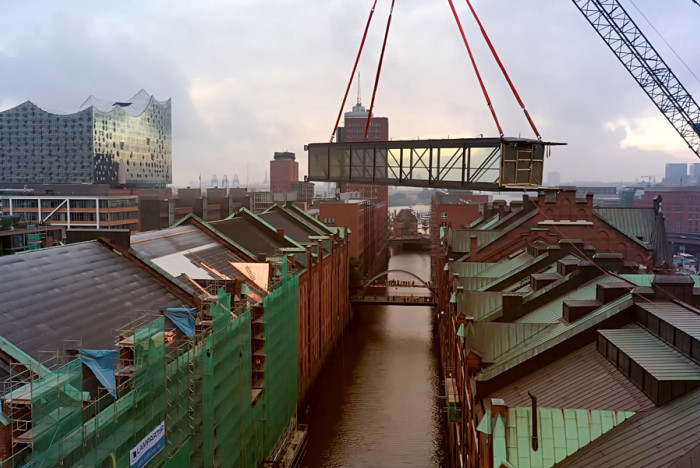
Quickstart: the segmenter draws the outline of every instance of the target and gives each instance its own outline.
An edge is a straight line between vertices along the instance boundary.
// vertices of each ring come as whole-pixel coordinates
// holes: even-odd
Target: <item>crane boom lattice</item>
[[[618,0],[573,0],[574,3],[645,92],[685,141],[693,152],[700,157],[700,108],[693,98],[627,13]]]

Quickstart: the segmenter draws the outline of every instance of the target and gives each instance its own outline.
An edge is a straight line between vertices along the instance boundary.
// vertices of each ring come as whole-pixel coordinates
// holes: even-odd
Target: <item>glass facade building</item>
[[[159,102],[142,90],[128,101],[111,103],[90,96],[76,113],[68,114],[49,112],[28,101],[0,113],[0,184],[108,184],[113,187],[163,187],[172,182],[172,155],[171,100]]]

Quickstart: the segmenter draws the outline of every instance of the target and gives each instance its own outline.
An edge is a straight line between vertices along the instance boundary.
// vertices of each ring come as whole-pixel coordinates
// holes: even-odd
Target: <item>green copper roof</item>
[[[627,280],[631,281],[639,286],[650,287],[655,275],[651,274],[621,274],[620,276]],[[700,275],[691,275],[691,277],[695,282],[695,287],[700,287]]]
[[[562,318],[563,304],[565,301],[576,300],[587,300],[596,298],[597,285],[599,284],[620,282],[620,280],[614,276],[602,275],[564,294],[557,297],[522,317],[517,320],[517,322],[524,323],[556,323]]]
[[[463,338],[466,336],[465,333],[465,326],[462,322],[459,327],[457,332],[457,336]]]
[[[454,293],[451,294],[450,303],[457,303],[457,301],[456,294]]]
[[[514,407],[507,409],[507,418],[496,416],[492,422],[491,410],[488,410],[477,428],[482,433],[493,433],[494,466],[510,466],[516,468],[532,467],[549,468],[560,462],[591,442],[633,416],[635,412],[576,409],[550,408],[538,408],[538,451],[532,450],[532,407]]]
[[[500,215],[496,214],[496,215],[487,221],[487,222],[480,226],[478,226],[478,229],[484,230],[490,228],[499,221],[500,217]]]
[[[2,336],[0,336],[0,350],[14,360],[29,369],[33,372],[42,377],[50,373],[50,370]]]
[[[494,437],[493,445],[494,467],[504,468],[514,468],[512,464],[508,460],[508,451],[506,433],[506,426],[502,416],[498,415],[495,419],[493,439]]]
[[[618,208],[620,207],[607,208],[595,207],[594,214],[601,218],[606,222],[636,242],[646,246],[650,242],[655,221],[655,216],[653,208]]]

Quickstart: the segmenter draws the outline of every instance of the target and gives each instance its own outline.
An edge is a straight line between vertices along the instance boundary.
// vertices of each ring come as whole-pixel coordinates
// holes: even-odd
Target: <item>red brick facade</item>
[[[526,200],[523,210],[531,210],[535,212],[532,217],[496,241],[480,249],[470,249],[469,261],[480,262],[496,262],[523,248],[528,244],[538,239],[555,244],[560,239],[582,239],[585,245],[591,245],[599,252],[612,252],[621,253],[625,259],[646,266],[651,270],[654,266],[653,251],[643,246],[613,227],[593,212],[593,196],[589,196],[584,200],[576,200],[575,191],[558,191],[550,201],[547,197],[541,196],[533,200]]]
[[[351,311],[349,303],[349,251],[347,239],[334,236],[331,240],[330,252],[314,260],[312,253],[318,252],[321,246],[307,249],[307,261],[310,266],[299,276],[299,400],[303,400],[312,386],[315,379],[320,372],[327,358],[337,344],[343,331],[351,319]]]
[[[700,187],[678,187],[676,188],[654,189],[645,190],[643,197],[639,200],[635,200],[635,206],[644,207],[652,207],[654,198],[661,195],[662,201],[663,211],[666,221],[666,228],[667,232],[680,233],[700,233]]]
[[[388,228],[387,209],[385,204],[379,204],[368,201],[360,201],[347,203],[337,202],[324,202],[320,204],[319,220],[330,226],[348,227],[351,231],[350,238],[349,255],[361,261],[364,276],[369,275],[379,255],[384,249],[387,244],[388,236]]]

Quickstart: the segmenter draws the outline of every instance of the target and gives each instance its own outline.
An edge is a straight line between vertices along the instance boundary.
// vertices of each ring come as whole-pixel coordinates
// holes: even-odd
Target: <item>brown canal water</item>
[[[361,306],[355,310],[355,319],[344,335],[343,343],[323,371],[314,390],[307,413],[299,416],[309,424],[308,448],[302,466],[310,468],[351,467],[442,467],[447,465],[443,402],[439,397],[445,393],[440,384],[437,350],[433,332],[435,310],[431,307],[411,306]],[[427,281],[430,277],[430,259],[427,252],[405,251],[393,251],[389,261],[389,269],[401,269],[411,271]],[[409,288],[391,288],[393,294],[425,294],[424,290]],[[407,274],[393,273],[389,279],[412,280]]]

